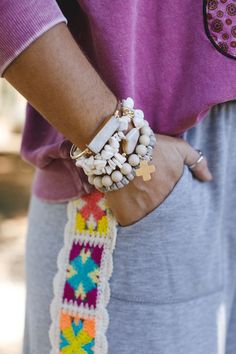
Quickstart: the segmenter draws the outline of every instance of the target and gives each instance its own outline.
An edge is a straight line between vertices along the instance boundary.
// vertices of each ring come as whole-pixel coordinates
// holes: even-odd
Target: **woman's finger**
[[[208,167],[207,160],[206,156],[201,156],[201,152],[200,154],[199,151],[195,149],[186,142],[182,145],[182,151],[184,159],[184,163],[188,166],[189,166],[191,171],[196,178],[202,181],[210,181],[214,178],[213,177]]]

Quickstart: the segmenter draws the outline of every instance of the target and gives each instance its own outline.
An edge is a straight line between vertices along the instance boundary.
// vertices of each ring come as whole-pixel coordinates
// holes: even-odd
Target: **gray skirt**
[[[110,275],[110,295],[106,308],[109,319],[105,333],[108,347],[96,350],[94,344],[81,346],[81,337],[79,337],[79,321],[75,322],[73,336],[77,336],[70,348],[68,338],[62,331],[59,338],[60,346],[52,351],[49,334],[53,319],[51,306],[55,293],[55,276],[58,272],[57,256],[64,245],[64,232],[68,217],[68,203],[48,203],[39,199],[33,195],[30,201],[28,230],[26,248],[26,281],[27,291],[25,325],[23,354],[47,354],[51,353],[82,354],[143,354],[147,353],[164,354],[236,354],[236,176],[236,102],[229,102],[214,107],[206,119],[184,134],[184,138],[193,146],[202,150],[207,157],[214,179],[211,183],[202,183],[194,178],[187,167],[174,189],[162,204],[141,220],[130,226],[124,227],[118,226],[115,244],[110,248],[111,254],[113,246],[113,271]]]

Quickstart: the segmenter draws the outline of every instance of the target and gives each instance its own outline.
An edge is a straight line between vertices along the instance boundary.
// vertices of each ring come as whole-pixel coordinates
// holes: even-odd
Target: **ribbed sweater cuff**
[[[68,23],[55,0],[4,0],[0,2],[0,77],[2,77],[4,71],[17,56],[22,52],[34,41],[44,33],[55,25],[62,22]]]

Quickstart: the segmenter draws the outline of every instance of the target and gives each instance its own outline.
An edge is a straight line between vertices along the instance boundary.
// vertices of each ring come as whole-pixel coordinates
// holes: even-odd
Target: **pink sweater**
[[[143,108],[146,117],[154,131],[171,135],[179,135],[199,122],[213,105],[236,98],[236,2],[231,0],[218,1],[214,0],[178,0],[174,1],[140,0],[115,1],[67,0],[0,0],[0,74],[2,75],[7,66],[26,48],[43,33],[59,22],[66,22],[76,41],[87,55],[106,83],[120,99],[130,96],[134,99],[137,108]],[[36,167],[33,191],[38,197],[50,201],[65,201],[79,196],[89,189],[87,181],[81,170],[75,167],[68,155],[70,144],[62,134],[55,129],[28,103],[21,151],[22,157]]]

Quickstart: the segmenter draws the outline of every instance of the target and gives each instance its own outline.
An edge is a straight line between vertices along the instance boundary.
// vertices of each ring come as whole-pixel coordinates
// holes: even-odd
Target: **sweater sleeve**
[[[45,32],[60,22],[64,22],[67,24],[68,22],[57,4],[56,0],[0,0],[0,77],[2,77],[4,71],[19,54],[25,50],[28,46]]]

